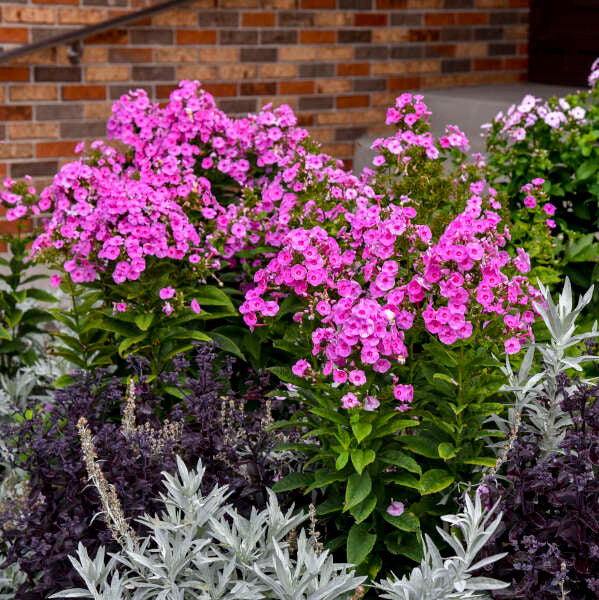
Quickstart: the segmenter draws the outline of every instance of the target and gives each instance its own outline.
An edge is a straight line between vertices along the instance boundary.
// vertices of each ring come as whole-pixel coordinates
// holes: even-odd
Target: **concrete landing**
[[[525,84],[507,84],[488,86],[475,86],[432,89],[413,91],[424,95],[424,101],[432,112],[431,122],[433,135],[439,136],[444,133],[445,126],[449,124],[459,126],[470,139],[470,153],[484,152],[484,143],[481,137],[480,125],[491,121],[498,112],[506,110],[511,105],[519,102],[527,93],[546,99],[553,96],[563,96],[575,92],[576,88],[530,83]],[[374,136],[364,136],[357,141],[354,162],[354,167],[359,170],[366,166],[370,166],[373,153],[369,148]]]

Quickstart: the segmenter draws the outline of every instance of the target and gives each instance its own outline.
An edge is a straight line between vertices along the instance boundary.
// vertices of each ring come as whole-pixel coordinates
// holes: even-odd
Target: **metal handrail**
[[[144,18],[173,8],[176,6],[192,2],[194,0],[169,0],[150,7],[137,11],[123,15],[80,29],[55,36],[30,44],[16,48],[0,53],[0,62],[4,62],[34,51],[42,49],[71,43],[78,42],[91,35],[103,32]]]

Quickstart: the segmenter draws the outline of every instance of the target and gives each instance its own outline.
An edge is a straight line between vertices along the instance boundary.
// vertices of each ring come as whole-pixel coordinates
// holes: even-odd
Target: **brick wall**
[[[527,29],[529,0],[198,0],[191,5],[85,39],[80,65],[69,64],[66,47],[46,49],[0,65],[0,176],[19,178],[29,172],[42,185],[72,154],[78,140],[103,137],[111,103],[130,88],[144,87],[153,99],[164,100],[180,79],[200,79],[225,111],[237,114],[255,110],[268,102],[290,104],[328,153],[351,161],[355,141],[365,133],[380,133],[387,106],[404,90],[446,86],[486,84],[523,81],[527,67]],[[159,0],[4,0],[1,5],[0,44],[5,50],[116,16]]]

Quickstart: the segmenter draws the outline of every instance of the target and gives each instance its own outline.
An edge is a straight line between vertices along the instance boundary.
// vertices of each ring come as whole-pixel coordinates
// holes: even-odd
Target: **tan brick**
[[[385,92],[386,93],[375,93],[371,94],[371,102],[372,106],[391,106],[395,104],[395,100],[398,94]]]
[[[107,118],[111,115],[112,111],[112,103],[93,102],[84,104],[84,119],[102,119]]]
[[[3,15],[6,22],[32,23],[41,24],[51,24],[55,23],[55,10],[53,7],[33,6],[5,6],[3,10]]]
[[[177,68],[177,78],[180,80],[192,80],[196,79],[203,80],[218,80],[218,72],[217,67],[205,65],[185,65]]]
[[[382,109],[372,108],[373,109],[361,110],[359,112],[360,117],[359,122],[362,123],[372,123],[377,124],[384,123],[386,115],[386,110]]]
[[[283,105],[287,105],[296,111],[297,101],[297,96],[278,96],[275,98],[262,98],[260,101],[260,106],[261,108],[271,103],[273,107],[278,107]]]
[[[426,77],[422,77],[422,86],[427,88],[436,87],[462,86],[471,85],[483,85],[505,83],[511,83],[517,81],[521,81],[524,74],[520,73],[513,73],[495,72],[493,73],[468,73]]]
[[[262,0],[262,8],[266,9],[285,10],[289,10],[296,9],[297,5],[296,0]]]
[[[189,26],[197,23],[197,11],[191,10],[175,9],[177,10],[169,10],[157,15],[152,18],[152,25],[157,26],[164,26],[168,27],[177,26]]]
[[[527,40],[528,36],[528,25],[521,25],[519,26],[510,26],[504,28],[504,38],[508,40]]]
[[[163,46],[154,48],[154,62],[164,62],[183,63],[190,62],[197,63],[198,49],[196,48],[184,48]]]
[[[372,63],[372,75],[396,75],[403,74],[407,73],[407,66],[405,62],[396,61],[388,63]]]
[[[337,158],[348,157],[353,156],[354,152],[354,145],[351,143],[339,143],[335,144],[322,144],[322,152],[328,153],[330,155]]]
[[[408,41],[409,35],[408,29],[400,28],[390,28],[388,29],[377,29],[373,30],[372,39],[373,43],[387,43],[404,42]]]
[[[57,123],[47,122],[42,123],[34,123],[12,124],[8,126],[8,135],[9,139],[36,139],[57,138],[59,134],[58,125]]]
[[[83,50],[82,58],[81,62],[85,64],[92,63],[104,63],[108,62],[108,48],[100,46],[84,45]]]
[[[86,68],[85,73],[86,81],[91,82],[98,82],[102,81],[106,82],[123,81],[128,81],[130,78],[130,69],[128,65],[112,65],[108,66],[95,66]]]
[[[353,57],[353,47],[349,45],[342,47],[326,47],[318,48],[316,52],[319,59],[320,60],[328,61],[333,60],[351,60]]]
[[[0,142],[0,158],[6,159],[25,158],[29,158],[33,156],[32,147],[32,143],[10,143]]]
[[[354,17],[353,13],[344,13],[336,11],[330,12],[317,12],[315,16],[315,23],[316,27],[335,27],[353,26]]]
[[[423,60],[421,61],[406,61],[407,69],[407,73],[411,74],[418,73],[440,72],[440,60]]]
[[[215,63],[237,62],[239,55],[238,48],[233,48],[218,47],[214,48],[200,48],[198,54],[198,59],[200,63]]]
[[[223,65],[218,68],[218,74],[220,79],[227,80],[232,80],[255,79],[257,76],[257,65],[249,65],[239,64],[237,65]]]
[[[338,111],[334,112],[320,113],[316,115],[316,121],[318,124],[327,125],[352,124],[359,113],[358,111]]]
[[[30,100],[56,100],[58,97],[58,86],[54,85],[15,85],[10,87],[10,100],[16,102]]]
[[[261,0],[220,0],[219,5],[220,8],[260,8]]]
[[[322,79],[316,80],[316,92],[324,94],[336,94],[351,91],[352,88],[351,79],[335,78],[337,79]]]
[[[289,78],[297,76],[297,66],[290,64],[266,64],[260,66],[259,77],[264,79],[279,78]]]
[[[108,63],[108,48],[103,46],[89,45],[84,45],[81,61],[82,64],[99,63]],[[67,65],[71,64],[68,56],[69,46],[62,46],[58,48],[58,63]]]
[[[56,48],[47,48],[38,50],[13,59],[9,62],[13,64],[32,65],[51,65],[56,63],[57,52]]]
[[[106,20],[107,16],[107,11],[98,9],[61,8],[58,12],[58,22],[61,24],[74,24],[91,25]]]
[[[312,128],[312,132],[316,140],[322,143],[333,142],[335,134],[335,129],[325,128]]]
[[[456,48],[455,55],[457,57],[486,57],[488,52],[488,47],[486,43],[459,43],[454,47]]]
[[[299,46],[295,47],[281,47],[279,50],[279,55],[280,61],[311,61],[316,60],[317,54],[317,48],[308,46]]]

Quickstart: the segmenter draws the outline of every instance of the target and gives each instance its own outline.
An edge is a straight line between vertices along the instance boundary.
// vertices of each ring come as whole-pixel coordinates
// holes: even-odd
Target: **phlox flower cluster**
[[[530,271],[530,258],[524,250],[518,247],[516,257],[511,258],[505,248],[510,231],[498,229],[502,217],[492,209],[500,209],[495,190],[489,189],[487,202],[483,201],[484,180],[470,184],[472,196],[468,199],[466,209],[446,227],[438,242],[422,253],[416,269],[417,273],[408,286],[409,300],[418,302],[428,296],[426,308],[421,313],[426,329],[447,345],[471,337],[477,321],[484,328],[494,317],[504,321],[505,350],[510,354],[518,352],[524,339],[532,336],[531,324],[535,318],[531,303],[539,298],[538,291],[529,284],[525,274]],[[505,274],[506,267],[521,274],[510,277]]]
[[[372,409],[386,393],[398,401],[397,410],[407,410],[413,398],[412,386],[401,384],[394,373],[396,366],[404,363],[408,354],[405,342],[406,332],[420,323],[447,345],[472,336],[474,324],[481,328],[498,314],[505,324],[506,350],[512,354],[531,333],[530,324],[535,317],[530,305],[539,296],[524,275],[531,268],[528,256],[521,248],[513,260],[504,249],[509,232],[499,230],[501,218],[495,210],[501,208],[493,189],[484,194],[485,181],[475,181],[470,186],[471,195],[464,210],[448,225],[436,243],[428,225],[416,221],[418,212],[408,195],[398,199],[382,198],[362,181],[356,189],[347,188],[344,195],[354,198],[353,207],[344,213],[344,226],[332,233],[320,225],[290,229],[283,238],[282,248],[254,277],[255,288],[248,290],[240,310],[251,329],[278,312],[281,299],[292,294],[305,301],[306,308],[293,316],[312,341],[312,360],[301,359],[292,370],[299,377],[324,377],[347,390],[341,399],[341,407]],[[417,113],[402,110],[407,104],[399,100],[388,119],[402,124],[397,134],[377,143],[387,161],[395,154],[391,141],[400,139],[418,120],[406,124],[404,116]],[[438,150],[441,145],[426,132],[414,136],[416,146],[424,147],[427,160],[436,160],[439,154],[426,151],[429,147]],[[392,376],[392,390],[381,388],[382,374]],[[462,135],[453,130],[456,146],[465,146]],[[424,104],[419,113],[421,118],[428,113]],[[510,277],[506,271],[518,273]]]
[[[493,123],[483,124],[483,129],[488,130],[498,126],[498,133],[515,143],[525,140],[527,135],[527,130],[537,123],[542,123],[552,130],[562,133],[586,122],[587,108],[584,103],[584,94],[582,97],[583,101],[574,99],[576,105],[572,106],[566,98],[551,99],[549,102],[527,93],[519,104],[510,106],[506,112],[501,111],[496,116]],[[589,91],[593,91],[599,79],[599,58],[593,62],[588,80]]]
[[[32,188],[27,198],[13,190],[14,182],[6,179],[0,198],[9,208],[8,219],[18,219],[30,214],[51,214],[34,245],[34,254],[51,250],[60,252],[64,269],[75,283],[91,281],[101,274],[109,274],[116,283],[139,279],[150,258],[184,260],[201,272],[217,270],[238,252],[259,240],[256,231],[269,228],[262,214],[274,211],[274,205],[289,202],[278,182],[278,171],[297,155],[296,147],[307,135],[305,130],[295,127],[296,119],[289,107],[284,106],[273,111],[268,107],[246,119],[233,120],[217,109],[211,95],[200,89],[199,82],[183,81],[164,108],[150,102],[143,89],[127,94],[115,103],[108,127],[109,136],[123,143],[127,150],[121,153],[101,142],[93,142],[89,154],[64,166],[38,198]],[[241,202],[225,202],[214,195],[212,181],[227,175],[239,186],[257,186],[264,191],[261,203],[250,210]]]
[[[525,195],[523,203],[528,212],[537,213],[541,212],[546,217],[545,223],[548,228],[552,229],[556,227],[556,223],[552,218],[555,214],[557,209],[555,205],[547,201],[547,196],[542,187],[544,179],[540,178],[536,178],[531,181],[533,182],[523,185],[520,191]]]

